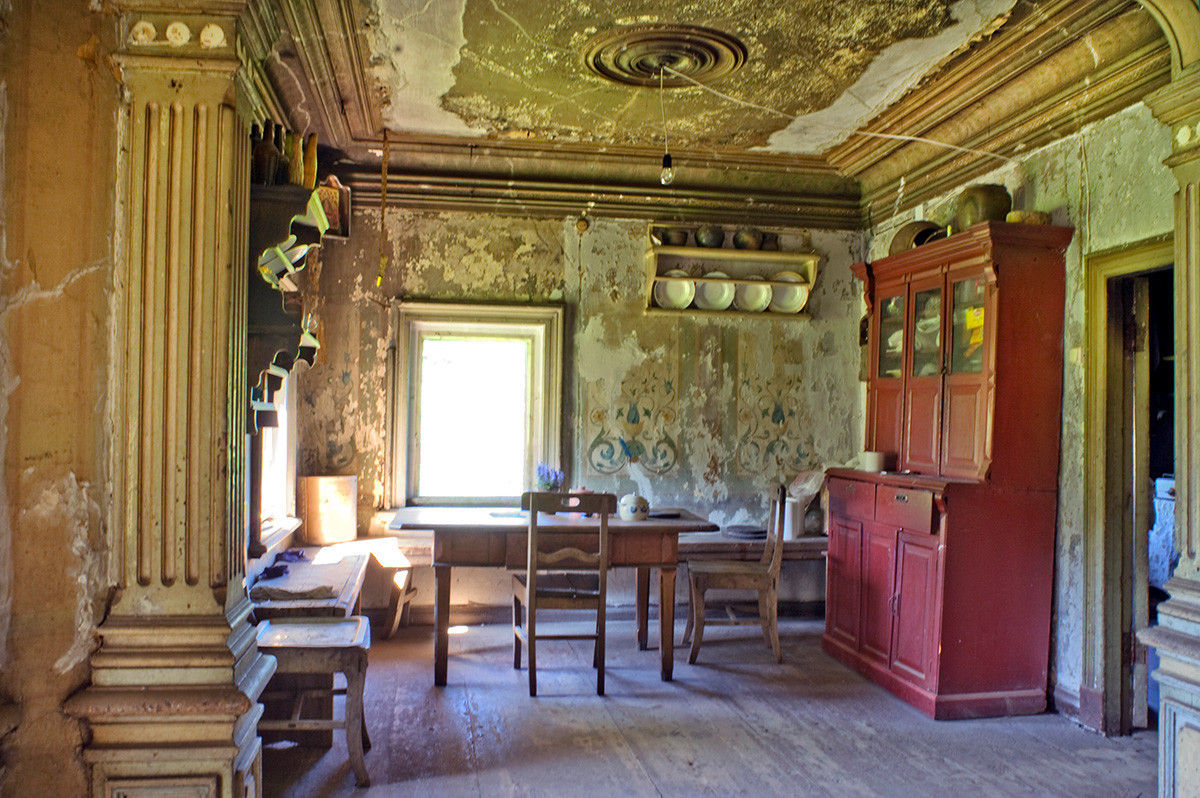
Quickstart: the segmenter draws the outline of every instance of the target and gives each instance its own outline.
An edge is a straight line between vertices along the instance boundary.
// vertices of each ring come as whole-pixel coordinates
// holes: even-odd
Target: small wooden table
[[[524,568],[527,561],[527,518],[523,511],[508,508],[438,507],[409,507],[400,509],[390,526],[401,529],[424,529],[432,531],[432,558],[435,575],[435,686],[445,686],[447,678],[451,570],[453,566]],[[672,679],[675,577],[678,560],[678,537],[681,532],[712,531],[718,526],[685,510],[660,509],[655,514],[678,514],[671,517],[653,517],[645,521],[624,521],[612,516],[609,522],[612,567],[633,567],[637,569],[637,638],[639,649],[647,649],[650,575],[651,568],[659,569],[660,652],[661,677],[665,682]],[[539,519],[539,531],[563,533],[596,529],[597,520],[573,513],[556,514]]]

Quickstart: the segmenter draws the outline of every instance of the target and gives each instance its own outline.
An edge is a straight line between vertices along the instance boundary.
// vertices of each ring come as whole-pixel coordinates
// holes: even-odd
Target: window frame
[[[505,305],[407,301],[393,303],[391,325],[388,438],[390,468],[389,501],[392,507],[425,504],[484,505],[514,503],[520,497],[421,497],[416,494],[418,444],[411,432],[417,384],[412,378],[419,373],[420,340],[423,336],[436,334],[517,336],[531,339],[533,420],[530,426],[531,445],[526,465],[526,484],[533,484],[537,462],[559,463],[562,437],[564,308],[552,305]]]

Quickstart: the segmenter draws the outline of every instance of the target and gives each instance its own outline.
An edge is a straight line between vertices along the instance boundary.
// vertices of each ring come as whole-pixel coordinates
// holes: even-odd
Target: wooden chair
[[[778,582],[781,568],[783,547],[780,538],[784,517],[786,493],[784,486],[780,485],[773,492],[763,554],[758,561],[703,559],[688,560],[689,582],[689,611],[682,644],[687,645],[694,628],[695,636],[692,641],[688,659],[689,665],[696,662],[706,623],[717,625],[759,624],[778,662],[782,662],[777,623]],[[755,590],[758,594],[758,618],[726,618],[706,620],[705,592],[709,589]]]
[[[536,667],[536,647],[538,639],[594,639],[593,665],[597,670],[597,695],[604,695],[605,618],[607,575],[610,560],[609,549],[608,516],[616,511],[616,496],[607,493],[573,494],[554,492],[529,492],[522,495],[522,509],[529,511],[527,568],[525,573],[513,575],[513,595],[514,668],[521,668],[522,640],[528,646],[529,696],[537,696]],[[591,609],[597,614],[594,632],[549,634],[538,629],[537,613],[541,609]],[[597,515],[599,529],[565,533],[539,533],[539,512],[577,512]]]

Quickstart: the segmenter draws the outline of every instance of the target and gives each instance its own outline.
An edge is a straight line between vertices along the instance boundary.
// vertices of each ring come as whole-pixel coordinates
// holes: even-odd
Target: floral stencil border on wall
[[[630,462],[637,462],[644,471],[657,475],[676,473],[679,465],[678,392],[678,358],[675,350],[667,363],[647,360],[627,373],[621,382],[620,395],[616,397],[603,396],[600,382],[586,382],[585,434],[589,443],[585,455],[585,473],[590,476],[613,475],[627,469]]]
[[[737,445],[735,460],[738,476],[766,476],[776,479],[791,480],[797,472],[811,468],[812,430],[805,430],[797,410],[797,398],[805,394],[800,376],[780,375],[764,378],[758,375],[757,360],[748,349],[749,343],[743,338],[739,343],[739,369],[736,424]]]

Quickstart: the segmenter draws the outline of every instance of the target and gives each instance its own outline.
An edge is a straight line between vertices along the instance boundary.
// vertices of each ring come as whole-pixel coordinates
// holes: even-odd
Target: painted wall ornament
[[[594,383],[589,385],[588,401],[591,409],[587,417],[587,434],[590,442],[586,454],[587,472],[594,475],[609,475],[618,473],[637,462],[643,471],[662,476],[676,470],[679,463],[677,396],[673,371],[661,362],[652,362],[630,371],[622,383],[620,396],[614,401],[599,395],[600,387]]]

